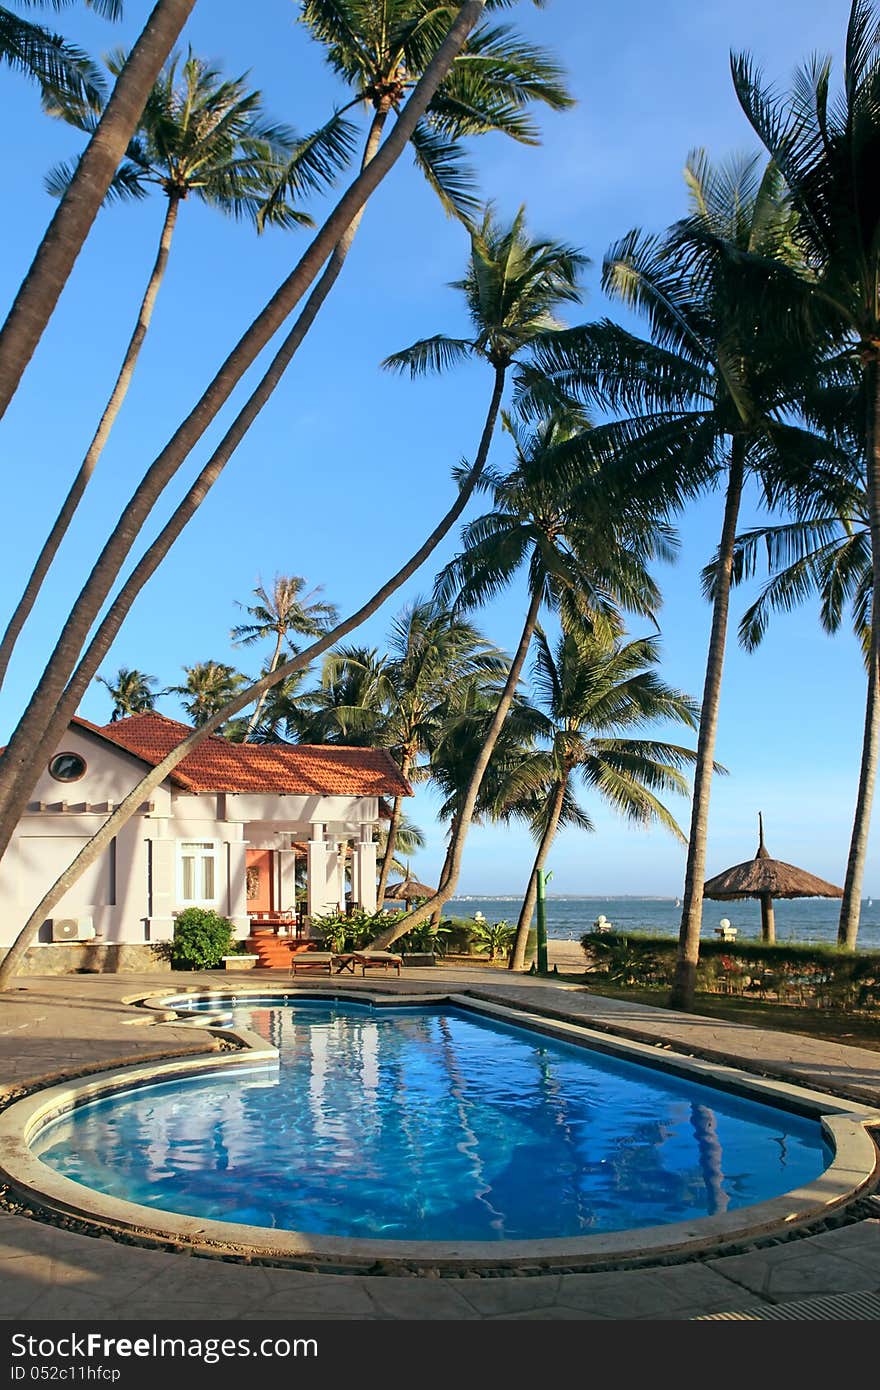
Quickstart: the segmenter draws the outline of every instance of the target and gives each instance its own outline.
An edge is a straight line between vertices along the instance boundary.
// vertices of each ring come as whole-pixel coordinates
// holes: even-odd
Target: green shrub
[[[174,933],[171,945],[171,964],[173,969],[184,970],[211,969],[219,965],[224,956],[232,954],[234,927],[230,921],[212,910],[192,907],[180,912],[175,921]]]
[[[393,945],[405,954],[433,954],[441,957],[446,951],[446,944],[444,939],[448,934],[448,929],[442,924],[435,928],[430,921],[421,924],[401,937]]]
[[[473,943],[479,952],[486,952],[491,960],[509,954],[512,947],[515,935],[515,930],[508,921],[502,920],[494,923],[482,922],[475,924],[472,936]]]
[[[457,954],[467,954],[471,952],[476,924],[472,918],[463,918],[452,917],[443,919],[441,923],[445,936],[445,951]]]
[[[372,914],[362,909],[355,909],[349,914],[338,912],[312,917],[312,929],[318,936],[326,949],[339,953],[358,950],[363,948],[394,921],[394,914],[383,912]]]

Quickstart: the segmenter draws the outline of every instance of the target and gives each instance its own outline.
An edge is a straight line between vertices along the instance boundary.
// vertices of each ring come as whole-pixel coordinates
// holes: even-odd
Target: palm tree
[[[133,600],[195,510],[276,385],[284,368],[283,349],[176,512],[137,566],[110,607],[84,657],[75,665],[88,631],[81,623],[100,589],[105,597],[121,562],[155,500],[254,357],[316,277],[332,246],[402,153],[416,125],[485,6],[486,0],[464,0],[449,30],[375,158],[351,185],[302,259],[238,345],[151,472],[95,566],[90,581],[65,626],[54,654],[0,763],[0,854],[8,844],[36,775],[43,744],[70,715],[95,672],[92,661],[100,663]],[[137,792],[159,784],[183,757],[266,690],[314,660],[369,618],[421,565],[459,517],[470,493],[464,487],[451,508],[407,561],[366,602],[324,638],[241,691],[224,708],[182,741],[141,780]],[[127,822],[140,804],[129,794],[46,893],[38,908],[57,902],[103,852],[116,830]],[[33,912],[0,965],[0,993],[14,976],[40,923]],[[39,734],[39,747],[28,746],[27,729]],[[55,704],[44,703],[53,689]]]
[[[696,729],[699,714],[694,700],[664,683],[655,670],[659,657],[657,638],[645,637],[625,642],[563,633],[554,650],[541,629],[537,633],[532,687],[545,712],[543,740],[548,746],[531,753],[520,766],[514,797],[529,817],[538,848],[518,922],[510,969],[521,970],[536,900],[539,871],[543,869],[558,829],[569,822],[590,829],[589,815],[577,804],[574,787],[575,775],[627,819],[643,826],[657,821],[685,843],[685,837],[671,814],[656,796],[659,791],[686,794],[688,787],[680,769],[695,759],[694,751],[654,739],[631,736],[631,732],[662,720],[674,720]]]
[[[392,624],[387,671],[389,694],[383,742],[397,760],[405,777],[418,784],[431,774],[425,759],[450,719],[460,708],[474,682],[492,679],[507,668],[503,654],[460,614],[449,612],[432,601],[414,600]],[[397,842],[403,808],[402,797],[396,796],[394,800],[378,887],[378,901],[382,903]]]
[[[86,53],[46,27],[17,15],[6,6],[0,6],[0,62],[36,81],[46,101],[71,100],[96,109],[104,97],[105,86],[99,70]],[[85,0],[91,7],[108,19],[115,20],[121,16],[121,0]],[[59,9],[65,0],[51,0],[52,8]],[[31,0],[19,0],[20,6],[31,7]]]
[[[308,674],[307,670],[297,670],[264,692],[265,696],[260,721],[248,740],[255,743],[297,742],[302,715],[301,707],[304,697],[301,687]],[[250,720],[244,721],[246,730]]]
[[[351,184],[302,258],[232,350],[197,404],[150,467],[123,512],[66,621],[47,666],[6,749],[0,769],[0,854],[5,849],[41,766],[42,745],[57,728],[63,728],[102,661],[132,602],[194,513],[273,392],[303,335],[296,325],[171,518],[123,584],[82,659],[83,646],[134,541],[158,499],[241,378],[314,281],[341,235],[402,153],[423,114],[485,6],[485,0],[464,0],[447,34],[376,155]],[[411,563],[418,567],[418,556],[431,551],[432,540],[418,550]],[[397,577],[380,591],[383,597],[397,586]],[[347,631],[358,625],[353,617]],[[459,496],[462,508],[468,498]]]
[[[106,687],[113,701],[111,723],[121,718],[153,710],[155,706],[156,693],[153,688],[156,682],[154,677],[136,669],[122,667],[117,671],[115,682],[99,676],[97,680]]]
[[[459,141],[468,136],[498,131],[525,143],[538,143],[537,130],[526,112],[530,103],[539,101],[558,111],[572,105],[557,64],[541,49],[526,42],[505,26],[481,29],[466,41],[463,53],[453,55],[449,74],[445,75],[410,134],[417,162],[448,211],[466,215],[475,209],[470,175],[463,165]],[[303,18],[317,38],[327,45],[330,65],[355,86],[357,94],[349,106],[364,104],[374,109],[361,163],[362,175],[374,160],[388,116],[394,110],[401,132],[400,104],[434,63],[443,34],[459,8],[456,4],[436,4],[429,0],[398,0],[391,23],[385,0],[365,0],[343,16],[334,0],[306,0]],[[343,227],[323,274],[263,379],[183,503],[188,519],[221,469],[291,361],[341,271],[360,221],[363,206]],[[301,159],[297,151],[272,196],[264,203],[261,218],[276,218],[288,192],[302,188]],[[164,553],[170,543],[161,538],[157,546]],[[348,152],[339,141],[333,155]]]
[[[400,873],[402,877],[408,877],[409,861],[416,852],[425,847],[426,841],[423,830],[403,814],[399,820],[396,833],[397,845],[394,854],[388,853],[388,829],[380,829],[377,836],[377,856],[381,862],[387,861],[391,872]],[[381,896],[377,899],[381,906]]]
[[[442,571],[436,590],[438,600],[465,610],[478,606],[510,584],[517,572],[526,568],[529,601],[521,636],[484,743],[473,765],[437,896],[376,940],[384,946],[450,899],[456,888],[464,846],[486,768],[511,705],[543,606],[560,614],[566,627],[608,634],[617,631],[619,605],[651,618],[660,596],[644,565],[649,558],[672,555],[669,528],[616,505],[610,508],[604,481],[590,466],[589,435],[583,417],[569,411],[550,418],[529,433],[506,419],[516,446],[516,464],[509,474],[488,476],[484,485],[492,489],[492,510],[463,528],[464,549]],[[577,481],[565,484],[561,478],[572,473]]]
[[[245,682],[246,678],[229,665],[212,661],[206,661],[184,668],[186,679],[182,685],[168,687],[164,693],[173,693],[179,695],[184,708],[194,728],[201,728],[226,705]]]
[[[484,26],[472,31],[416,126],[411,140],[415,162],[448,213],[469,219],[476,210],[473,173],[463,160],[462,138],[496,132],[527,144],[539,144],[539,134],[526,108],[537,101],[556,111],[573,106],[560,66],[542,49],[523,39],[508,26]],[[316,40],[324,46],[328,65],[355,95],[342,110],[358,106],[372,112],[362,154],[362,168],[373,158],[389,115],[400,113],[401,103],[418,82],[455,13],[456,4],[424,0],[360,0],[340,6],[337,0],[304,0],[302,19]],[[313,317],[340,275],[363,214],[349,224],[305,308],[303,318]],[[286,174],[265,206],[268,214],[287,191]],[[486,9],[498,7],[490,0]]]
[[[745,114],[781,170],[798,214],[797,239],[808,268],[799,285],[818,342],[831,342],[840,362],[860,378],[865,408],[859,437],[865,460],[865,494],[871,558],[871,613],[880,609],[880,383],[880,209],[876,197],[876,164],[880,141],[880,22],[872,0],[852,0],[846,36],[842,92],[833,101],[831,91],[831,60],[814,58],[798,72],[789,97],[769,92],[749,55],[740,55],[732,61],[734,84]],[[855,943],[877,756],[872,710],[880,674],[880,625],[870,623],[869,695],[859,792],[848,861],[846,915],[841,915],[841,931],[847,943]]]
[[[303,726],[303,738],[311,740],[310,729],[320,728],[322,742],[342,738],[343,742],[386,747],[399,763],[403,776],[416,783],[429,775],[424,758],[475,678],[488,679],[505,668],[503,655],[464,618],[439,608],[435,603],[416,599],[394,620],[388,652],[380,658],[377,653],[342,649],[326,658],[321,691],[315,701],[316,724]],[[383,898],[397,844],[403,809],[402,797],[394,798],[378,887],[379,903]]]
[[[470,342],[437,338],[418,343],[388,362],[417,373],[446,361],[446,343],[453,359],[471,355],[490,364],[494,386],[474,462],[461,481],[456,500],[422,546],[374,596],[332,634],[336,642],[377,611],[381,604],[418,570],[462,514],[485,466],[510,366],[539,341],[561,329],[552,311],[561,303],[577,299],[577,275],[584,259],[563,245],[529,238],[520,212],[509,227],[499,227],[489,213],[471,237],[471,258],[462,285],[475,332]],[[116,635],[130,605],[203,498],[222,466],[210,460],[181,504],[129,576],[97,630],[71,679],[41,727],[36,747],[24,743],[25,730],[34,726],[37,709],[42,709],[55,680],[45,675],[38,693],[10,741],[0,769],[0,850],[4,835],[13,833],[12,809],[3,804],[14,794],[16,806],[27,782],[26,772],[6,772],[12,754],[33,769],[43,765],[42,750],[60,735]],[[91,605],[81,599],[64,629],[69,632]],[[288,676],[295,668],[289,661],[275,670]]]
[[[292,633],[308,636],[318,636],[338,621],[338,610],[334,605],[315,597],[321,586],[307,594],[303,593],[306,581],[303,577],[276,575],[270,592],[260,583],[253,592],[257,602],[252,605],[242,605],[253,620],[233,627],[231,638],[236,645],[249,646],[270,636],[275,639],[274,649],[266,672],[273,672],[281,659],[283,646]],[[248,742],[253,736],[260,719],[264,701],[262,696],[256,704],[243,741]]]
[[[861,429],[865,402],[858,383],[851,382],[811,393],[810,414],[821,421],[839,447],[839,463],[813,475],[802,495],[796,489],[791,498],[795,512],[791,520],[752,528],[736,537],[733,564],[733,583],[740,583],[756,574],[760,553],[765,552],[771,577],[743,616],[739,629],[740,643],[748,650],[755,650],[765,636],[772,612],[788,612],[811,596],[818,597],[821,626],[830,636],[838,633],[848,608],[852,627],[863,653],[867,670],[867,695],[859,784],[838,929],[838,944],[853,950],[857,942],[867,842],[880,748],[880,710],[875,667],[871,660],[873,570],[864,445]],[[710,589],[714,566],[708,566],[703,578]]]
[[[447,877],[459,819],[465,808],[471,773],[484,745],[504,691],[505,679],[484,680],[474,679],[457,699],[455,708],[442,719],[431,746],[428,773],[432,785],[444,798],[437,813],[438,820],[448,823],[447,851],[440,877],[441,884]],[[539,712],[517,691],[495,742],[473,809],[472,824],[509,820],[518,812],[515,793],[522,764],[533,750],[541,723]],[[433,906],[431,916],[435,926],[441,923],[443,904]]]
[[[143,199],[153,187],[160,189],[166,208],[157,251],[122,364],[92,439],[0,643],[0,687],[4,681],[12,651],[102,454],[129,389],[163,281],[181,204],[194,197],[231,217],[257,217],[261,201],[285,160],[290,168],[289,187],[294,188],[294,167],[299,178],[298,191],[331,179],[347,147],[340,154],[336,129],[323,132],[321,140],[294,141],[290,132],[265,120],[261,110],[261,93],[247,88],[245,77],[225,80],[217,68],[190,54],[182,65],[178,54],[172,57],[150,93],[136,134],[111,185],[107,198]],[[58,103],[56,112],[81,129],[92,130],[98,118],[75,103]],[[61,165],[48,178],[49,191],[60,196],[69,185],[77,166]],[[305,215],[279,203],[275,220],[310,221]],[[124,54],[108,58],[110,72],[117,76],[124,65]]]
[[[553,391],[622,411],[623,417],[594,431],[593,448],[620,461],[614,482],[624,496],[640,492],[645,506],[651,496],[660,510],[677,507],[708,486],[723,486],[725,494],[696,763],[678,958],[671,1002],[678,1008],[692,1008],[699,949],[710,795],[727,629],[734,542],[744,484],[749,473],[757,477],[771,505],[791,469],[805,473],[827,453],[827,440],[790,421],[812,367],[808,354],[791,350],[782,327],[775,335],[768,327],[799,301],[788,267],[799,260],[792,239],[795,219],[774,166],[762,170],[756,159],[736,160],[716,171],[700,151],[687,161],[692,213],[659,238],[632,231],[608,253],[602,276],[606,290],[648,317],[652,336],[641,339],[608,320],[572,331],[535,353]],[[537,410],[547,398],[542,380],[535,391]]]
[[[383,745],[390,689],[387,673],[387,657],[376,649],[359,646],[340,646],[327,653],[322,664],[320,683],[314,690],[304,692],[299,702],[298,736],[300,742],[312,744],[328,743],[364,747]]]
[[[74,178],[51,221],[0,332],[0,418],[15,394],[23,373],[43,333],[137,125],[151,89],[194,6],[196,0],[157,0],[118,80]],[[104,8],[110,13],[115,0],[107,0]]]

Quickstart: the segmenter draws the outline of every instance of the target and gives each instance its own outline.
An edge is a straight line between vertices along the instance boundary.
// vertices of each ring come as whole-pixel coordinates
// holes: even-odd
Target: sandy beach
[[[548,959],[551,969],[556,966],[561,973],[574,974],[579,974],[584,972],[586,964],[584,952],[580,944],[576,942],[562,941],[550,939],[548,943]]]

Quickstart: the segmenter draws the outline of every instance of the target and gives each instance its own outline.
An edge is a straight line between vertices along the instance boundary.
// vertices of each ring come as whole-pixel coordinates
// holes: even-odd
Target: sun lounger
[[[362,975],[365,975],[368,968],[383,968],[387,971],[390,967],[395,967],[398,975],[400,975],[403,960],[400,955],[387,951],[377,950],[375,951],[362,951],[353,953],[354,963],[362,967]]]
[[[294,976],[300,973],[331,973],[335,957],[334,953],[314,950],[295,951],[291,956],[290,969],[290,974]]]

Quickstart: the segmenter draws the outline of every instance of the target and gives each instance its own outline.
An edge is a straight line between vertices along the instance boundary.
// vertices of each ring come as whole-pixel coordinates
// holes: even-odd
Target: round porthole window
[[[55,780],[67,783],[76,781],[83,777],[87,769],[86,761],[78,754],[73,752],[62,752],[55,756],[48,765],[48,771]]]

